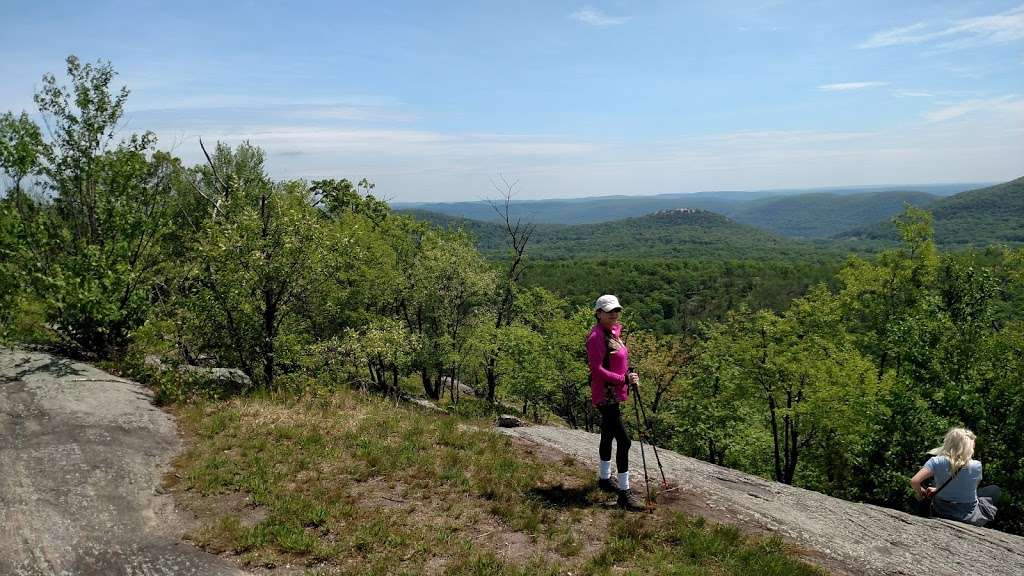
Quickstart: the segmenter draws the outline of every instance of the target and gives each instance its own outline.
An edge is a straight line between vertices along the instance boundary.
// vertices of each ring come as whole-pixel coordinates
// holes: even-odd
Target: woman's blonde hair
[[[965,428],[955,427],[949,430],[944,438],[943,445],[929,451],[930,454],[937,456],[946,456],[950,462],[951,472],[954,473],[960,469],[969,462],[973,455],[974,451],[976,435],[971,431]]]

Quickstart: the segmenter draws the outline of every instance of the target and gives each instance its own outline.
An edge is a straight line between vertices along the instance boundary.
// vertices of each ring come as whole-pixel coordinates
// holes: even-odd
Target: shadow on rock
[[[32,366],[14,373],[10,376],[4,377],[4,382],[10,382],[21,381],[26,377],[35,374],[47,374],[55,378],[59,378],[71,375],[83,375],[84,373],[80,368],[76,368],[73,362],[65,359],[56,358],[52,358],[43,364]]]

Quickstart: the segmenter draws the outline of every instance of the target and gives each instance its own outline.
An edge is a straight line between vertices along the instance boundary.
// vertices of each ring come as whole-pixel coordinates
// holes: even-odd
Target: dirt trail
[[[660,449],[659,454],[670,484],[679,486],[669,496],[678,498],[681,493],[687,508],[743,526],[775,533],[811,551],[810,556],[835,572],[877,575],[964,575],[1021,576],[1024,572],[1024,537],[944,520],[926,519],[873,505],[852,503],[811,491],[774,482]],[[583,431],[543,426],[500,429],[504,433],[563,451],[596,470],[599,435]],[[640,446],[634,441],[630,457],[631,477],[642,476]],[[648,467],[653,476],[658,473],[649,445],[647,451]],[[652,484],[659,481],[652,476]]]
[[[23,576],[46,575],[104,576],[125,575],[244,575],[222,559],[199,550],[181,541],[171,496],[155,493],[166,465],[179,446],[172,417],[152,405],[149,392],[139,384],[112,376],[88,365],[41,354],[0,348],[0,574]]]

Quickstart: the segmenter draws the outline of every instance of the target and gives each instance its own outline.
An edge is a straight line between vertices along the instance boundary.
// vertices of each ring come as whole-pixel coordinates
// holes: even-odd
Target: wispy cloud
[[[1019,160],[1024,150],[1019,128],[1024,118],[1024,98],[1010,96],[937,107],[932,118],[891,129],[871,131],[745,131],[698,135],[681,135],[676,139],[635,143],[620,141],[596,141],[555,134],[449,133],[418,129],[310,126],[305,124],[259,124],[214,127],[199,125],[180,137],[180,155],[188,162],[202,161],[195,136],[234,144],[247,140],[267,150],[268,168],[276,178],[370,177],[387,197],[404,200],[465,199],[488,194],[493,176],[500,172],[521,180],[528,197],[554,197],[619,193],[626,189],[650,193],[722,189],[754,189],[770,187],[806,187],[823,185],[995,180],[1019,176]]]
[[[610,16],[595,8],[587,6],[572,13],[570,17],[578,21],[592,26],[603,27],[623,24],[632,18],[628,16]]]
[[[1015,8],[997,14],[958,20],[944,26],[937,26],[922,22],[876,33],[857,47],[864,49],[923,43],[944,38],[946,47],[962,47],[986,43],[1006,43],[1024,39],[1024,4]]]
[[[915,90],[900,89],[893,92],[893,95],[897,97],[910,97],[915,98],[920,97],[922,98],[929,97],[927,98],[934,97],[934,94],[925,91]]]
[[[848,91],[865,89],[878,87],[887,85],[889,83],[878,81],[865,81],[861,82],[852,82],[827,84],[818,86],[819,91],[827,92]]]
[[[950,120],[974,113],[999,111],[1010,113],[1011,117],[1015,115],[1019,121],[1024,121],[1024,99],[1011,95],[996,98],[982,99],[973,99],[942,107],[922,114],[926,121],[935,123]]]
[[[283,110],[281,115],[286,118],[313,120],[337,120],[370,121],[413,122],[419,118],[414,114],[381,107],[365,106],[332,106],[299,106]]]

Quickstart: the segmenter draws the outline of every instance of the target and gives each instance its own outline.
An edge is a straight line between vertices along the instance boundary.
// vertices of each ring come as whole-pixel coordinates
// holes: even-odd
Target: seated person
[[[933,455],[909,481],[919,498],[933,497],[932,508],[936,516],[980,526],[984,525],[995,518],[997,510],[995,503],[999,498],[1000,490],[996,485],[977,489],[982,477],[982,463],[973,459],[976,434],[964,428],[952,428],[946,435],[942,446],[928,451]],[[922,482],[929,478],[934,478],[935,485],[924,489]]]

